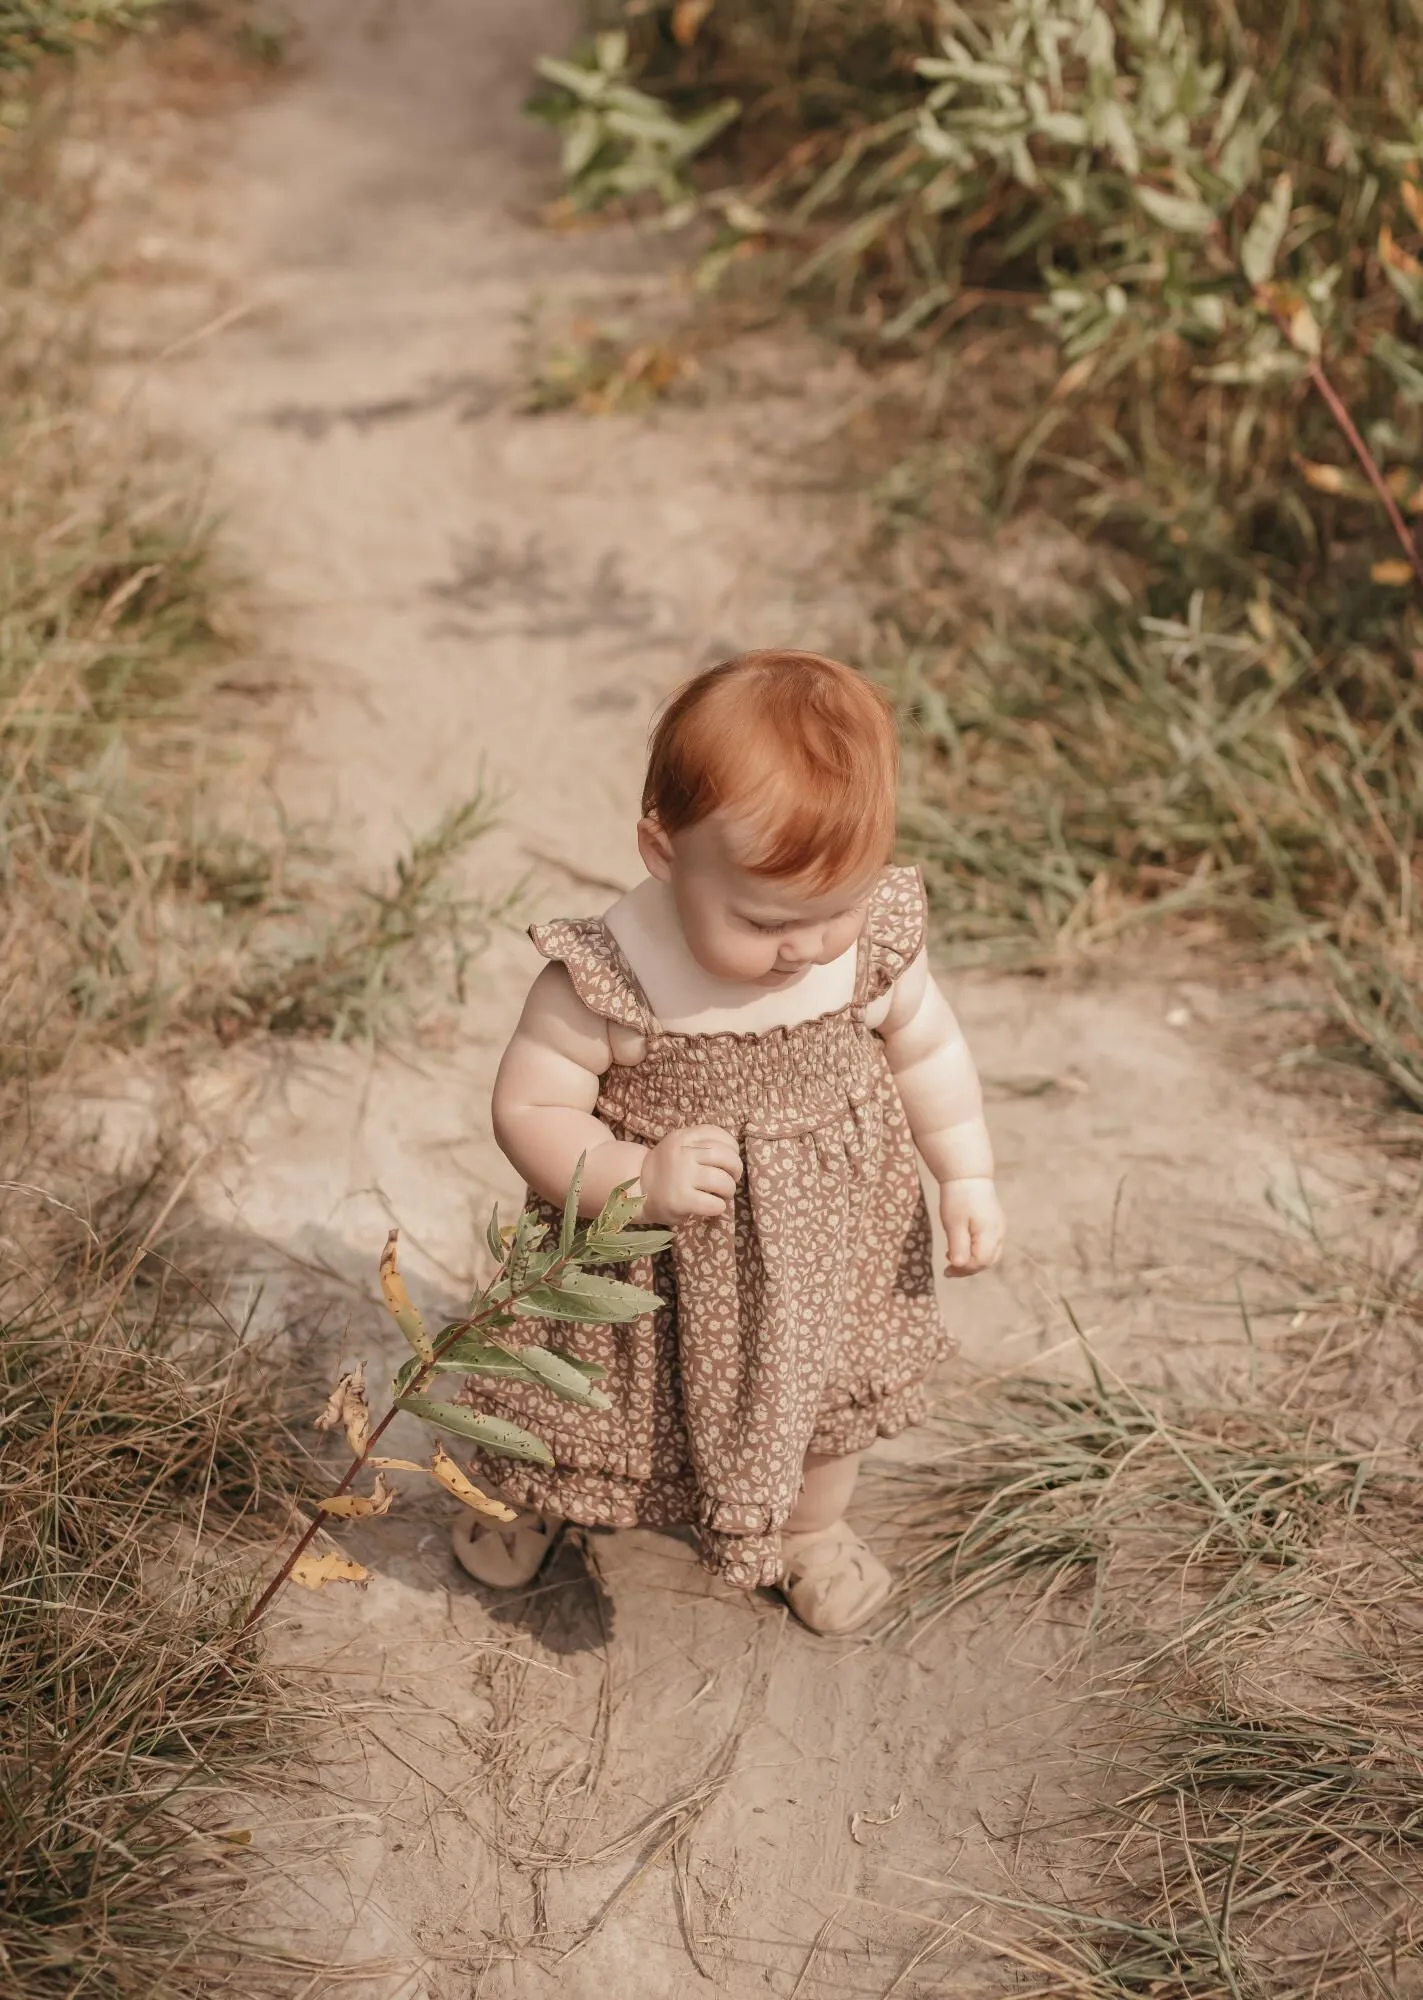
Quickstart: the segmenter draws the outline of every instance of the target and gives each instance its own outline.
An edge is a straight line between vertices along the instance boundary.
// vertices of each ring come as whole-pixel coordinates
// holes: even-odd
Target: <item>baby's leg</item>
[[[885,1600],[893,1583],[889,1573],[843,1518],[858,1475],[859,1453],[831,1457],[810,1452],[804,1461],[801,1491],[782,1536],[783,1560],[781,1587],[794,1614],[813,1631],[837,1636],[859,1628]]]
[[[810,1453],[805,1456],[800,1494],[786,1525],[786,1533],[814,1533],[830,1528],[843,1519],[857,1478],[860,1456],[859,1452],[838,1456]]]

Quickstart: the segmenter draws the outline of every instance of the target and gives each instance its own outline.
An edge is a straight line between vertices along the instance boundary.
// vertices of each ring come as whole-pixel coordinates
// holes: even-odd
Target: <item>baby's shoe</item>
[[[840,1636],[860,1628],[886,1600],[892,1587],[892,1575],[843,1519],[827,1529],[783,1534],[780,1588],[795,1616],[812,1631],[825,1636]]]
[[[519,1512],[512,1521],[497,1524],[465,1508],[452,1525],[452,1547],[457,1560],[465,1570],[483,1584],[499,1587],[514,1587],[529,1584],[541,1569],[551,1550],[558,1523],[554,1518],[530,1511]]]

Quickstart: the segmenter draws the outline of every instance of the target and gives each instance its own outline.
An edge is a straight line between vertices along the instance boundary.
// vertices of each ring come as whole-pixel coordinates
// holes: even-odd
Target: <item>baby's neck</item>
[[[846,1007],[853,999],[856,947],[828,964],[810,966],[794,980],[769,988],[720,980],[705,971],[692,956],[681,930],[672,893],[666,884],[650,876],[611,907],[603,918],[637,978],[653,1014],[664,1028],[673,1033],[759,1032],[820,1017]]]

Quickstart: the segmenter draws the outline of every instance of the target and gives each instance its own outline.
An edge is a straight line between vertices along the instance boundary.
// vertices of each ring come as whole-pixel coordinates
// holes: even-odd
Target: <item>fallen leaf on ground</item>
[[[370,1435],[370,1412],[366,1397],[365,1364],[361,1362],[340,1377],[315,1423],[317,1430],[328,1431],[343,1427],[352,1452],[358,1456],[364,1451]]]
[[[1400,558],[1375,562],[1371,567],[1370,576],[1375,583],[1396,587],[1408,585],[1413,574],[1412,567],[1407,560]]]
[[[363,1585],[370,1581],[371,1572],[358,1562],[332,1553],[318,1555],[302,1555],[291,1569],[291,1580],[308,1589],[319,1590],[332,1582],[348,1582]]]
[[[399,1491],[388,1484],[381,1472],[377,1472],[371,1494],[345,1493],[329,1497],[318,1502],[318,1511],[328,1518],[343,1519],[358,1519],[383,1515],[389,1511]]]
[[[430,1463],[429,1472],[448,1492],[475,1511],[497,1521],[510,1522],[516,1518],[516,1511],[484,1493],[471,1482],[442,1447],[437,1445]]]

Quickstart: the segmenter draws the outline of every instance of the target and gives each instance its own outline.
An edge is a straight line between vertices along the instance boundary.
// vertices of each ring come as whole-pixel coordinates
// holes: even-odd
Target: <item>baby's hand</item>
[[[1005,1232],[1005,1220],[992,1179],[984,1177],[954,1180],[943,1183],[940,1190],[940,1213],[948,1244],[947,1276],[964,1278],[994,1266],[1001,1255]]]
[[[647,1151],[639,1177],[645,1221],[662,1225],[675,1225],[695,1219],[717,1217],[727,1212],[743,1170],[735,1140],[727,1130],[713,1126],[676,1129]]]

